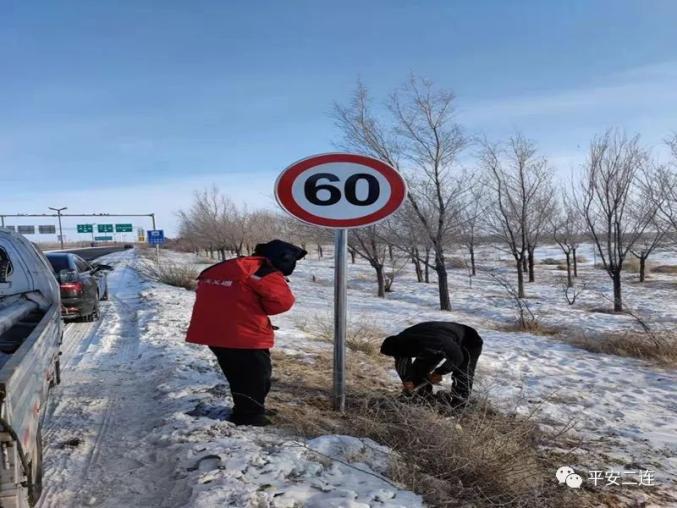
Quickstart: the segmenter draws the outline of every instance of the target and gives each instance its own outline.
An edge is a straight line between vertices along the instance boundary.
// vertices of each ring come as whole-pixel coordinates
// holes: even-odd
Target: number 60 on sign
[[[403,178],[394,168],[383,162],[366,156],[342,153],[330,153],[310,157],[297,162],[285,169],[278,178],[275,187],[276,198],[281,207],[294,217],[306,223],[329,228],[353,228],[373,224],[389,216],[400,207],[406,196],[406,185]]]

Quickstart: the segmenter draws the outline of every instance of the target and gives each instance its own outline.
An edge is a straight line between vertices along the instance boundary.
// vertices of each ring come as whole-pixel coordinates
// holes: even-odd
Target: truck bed
[[[34,330],[45,314],[36,308],[35,304],[26,306],[27,310],[21,314],[21,318],[14,321],[13,325],[5,329],[0,335],[0,370],[4,365],[21,346]]]
[[[0,307],[0,370],[4,365],[14,352],[18,350],[23,343],[31,334],[44,315],[45,313],[39,310],[38,305],[34,302],[25,298],[17,298],[7,305]]]

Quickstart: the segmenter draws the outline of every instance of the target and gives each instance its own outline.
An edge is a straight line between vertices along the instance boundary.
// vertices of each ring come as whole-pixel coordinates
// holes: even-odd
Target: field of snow
[[[191,291],[142,280],[133,268],[140,260],[133,251],[107,256],[106,260],[117,268],[110,274],[111,302],[104,302],[101,322],[69,324],[64,346],[63,383],[52,394],[45,423],[45,490],[40,507],[97,506],[315,506],[320,507],[421,506],[422,498],[386,480],[390,451],[370,441],[346,436],[325,436],[309,441],[271,429],[236,428],[224,420],[230,403],[227,387],[208,349],[183,342],[194,298]],[[677,476],[677,374],[639,360],[590,353],[544,335],[499,331],[514,318],[513,302],[484,270],[470,281],[463,268],[449,273],[453,312],[437,311],[436,285],[419,284],[409,271],[398,277],[386,300],[375,297],[374,275],[366,262],[349,266],[349,309],[351,322],[367,321],[389,335],[422,320],[456,320],[476,327],[486,342],[478,366],[477,389],[487,391],[498,406],[525,412],[539,407],[542,426],[555,428],[573,422],[572,438],[583,438],[575,469],[588,470],[648,469],[656,472],[657,489],[673,492]],[[633,317],[590,311],[608,305],[610,282],[605,273],[592,267],[593,254],[582,251],[588,261],[579,268],[588,288],[574,306],[567,305],[555,282],[563,272],[539,264],[536,283],[526,285],[529,301],[540,323],[564,333],[606,333],[638,327]],[[301,323],[318,315],[322,320],[331,314],[333,260],[329,257],[319,260],[312,254],[299,265],[291,280],[298,302],[292,311],[276,318],[278,348],[295,355],[330,346],[300,328]],[[624,287],[626,303],[655,328],[673,329],[677,320],[676,277],[655,275],[643,286],[629,280]],[[506,277],[512,280],[507,256],[489,249],[479,254],[478,264],[506,271]],[[163,258],[178,262],[198,262],[191,255],[163,252]],[[554,249],[543,249],[536,257],[563,257]],[[677,264],[676,258],[664,253],[661,263]]]

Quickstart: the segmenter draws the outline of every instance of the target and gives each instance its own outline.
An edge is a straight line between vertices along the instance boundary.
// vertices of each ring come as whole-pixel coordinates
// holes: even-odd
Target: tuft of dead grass
[[[379,355],[380,345],[387,334],[367,316],[361,315],[349,318],[346,334],[346,345],[349,350],[358,351],[371,356],[375,356]],[[295,320],[295,325],[302,331],[312,336],[317,340],[328,342],[333,342],[334,330],[333,317],[329,314],[314,314],[316,315],[306,316]]]
[[[312,437],[329,433],[339,433],[370,438],[393,449],[389,477],[422,495],[429,505],[447,507],[465,506],[486,507],[490,506],[555,507],[582,505],[573,501],[574,494],[558,489],[551,476],[560,464],[540,446],[551,438],[539,430],[535,418],[503,414],[495,410],[485,396],[458,414],[446,414],[435,407],[402,402],[398,399],[388,375],[389,362],[375,362],[359,353],[347,363],[347,383],[349,388],[345,416],[332,411],[330,403],[331,383],[331,359],[329,355],[318,355],[310,365],[305,360],[278,352],[273,352],[276,376],[269,401],[277,410],[276,423],[294,433]]]
[[[642,359],[666,367],[677,367],[677,332],[669,332],[655,332],[650,334],[645,332],[633,332],[613,333],[602,335],[586,335],[562,336],[562,340],[567,343],[594,353],[610,354],[618,356]]]
[[[652,268],[650,272],[655,273],[677,275],[677,265],[659,265]]]
[[[623,264],[623,271],[627,273],[639,273],[640,269],[640,262],[638,258],[632,257],[627,257]],[[645,268],[647,273],[650,273],[650,267],[648,261]]]
[[[194,290],[197,284],[197,277],[201,271],[193,265],[175,263],[161,260],[159,264],[157,261],[147,261],[139,266],[138,271],[145,277],[151,280],[178,287],[181,287],[190,290]]]
[[[467,263],[466,262],[462,257],[454,256],[447,259],[446,262],[447,267],[451,269],[463,269],[467,267]]]
[[[528,320],[523,323],[519,320],[505,324],[499,325],[495,328],[500,331],[530,333],[536,335],[550,336],[558,334],[560,330],[554,327],[549,327],[542,324],[536,320]]]

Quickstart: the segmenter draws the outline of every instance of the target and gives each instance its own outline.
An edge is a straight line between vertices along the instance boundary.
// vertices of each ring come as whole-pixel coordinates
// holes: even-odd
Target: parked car
[[[87,321],[94,321],[99,319],[99,300],[108,300],[108,292],[106,271],[113,269],[109,265],[90,263],[73,253],[67,253],[54,252],[46,254],[60,287],[63,319],[81,318]]]
[[[49,388],[60,381],[59,358],[63,332],[59,287],[52,273],[52,268],[42,253],[24,237],[7,229],[0,228],[0,456],[2,460],[0,467],[0,506],[7,508],[24,508],[35,504],[40,495],[42,476],[41,420],[45,413]]]

